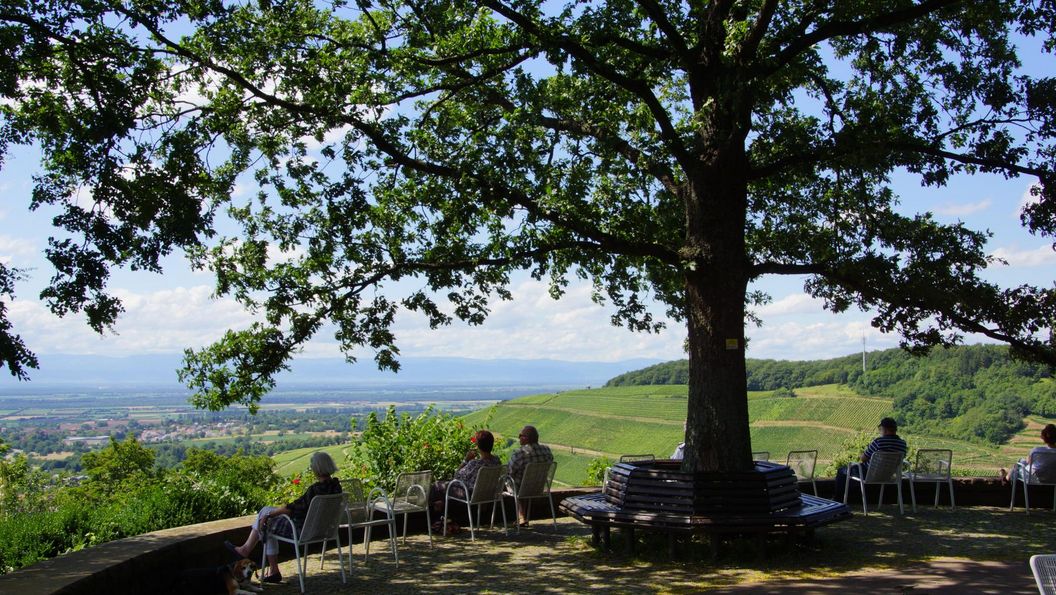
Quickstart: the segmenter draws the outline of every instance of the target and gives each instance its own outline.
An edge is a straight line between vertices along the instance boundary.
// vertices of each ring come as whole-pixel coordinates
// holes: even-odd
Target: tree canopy
[[[955,342],[967,331],[1006,341],[1020,354],[1056,362],[1053,328],[1056,292],[1049,286],[1000,287],[979,276],[988,264],[986,233],[898,211],[889,178],[900,170],[917,176],[924,185],[941,186],[954,174],[975,172],[1034,178],[1037,200],[1022,213],[1025,227],[1047,237],[1056,231],[1053,173],[1056,79],[1021,71],[1016,40],[1037,35],[1051,53],[1056,9],[1051,1],[879,0],[836,2],[605,0],[595,2],[374,0],[324,2],[303,0],[206,1],[5,0],[0,9],[0,146],[36,142],[44,158],[30,206],[57,205],[61,210],[47,254],[57,271],[43,296],[56,314],[83,312],[94,329],[105,330],[119,315],[122,303],[106,291],[112,266],[158,271],[161,257],[178,249],[215,274],[217,295],[232,295],[259,316],[259,322],[187,356],[181,375],[203,408],[257,403],[300,347],[322,329],[332,329],[346,353],[368,346],[380,367],[398,368],[398,347],[390,326],[400,308],[424,313],[434,327],[459,319],[479,325],[518,269],[549,280],[556,298],[573,276],[590,280],[615,322],[640,331],[656,330],[650,298],[687,325],[690,393],[686,464],[689,469],[741,469],[751,464],[745,397],[744,330],[749,281],[768,274],[808,275],[807,290],[836,312],[856,305],[876,312],[873,324],[918,348]],[[11,373],[23,377],[37,362],[11,326],[0,301],[0,352]],[[0,264],[0,290],[10,298],[21,271]],[[249,201],[234,197],[235,182],[250,179],[259,190]],[[416,292],[392,293],[392,282],[419,278]]]

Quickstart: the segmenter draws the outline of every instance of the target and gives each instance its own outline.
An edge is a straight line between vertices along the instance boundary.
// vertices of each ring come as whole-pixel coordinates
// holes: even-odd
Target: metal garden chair
[[[298,529],[289,516],[283,515],[290,524],[292,533],[289,537],[277,534],[271,536],[278,541],[292,544],[294,547],[301,594],[305,592],[304,577],[307,567],[308,546],[314,543],[322,543],[320,561],[322,566],[325,556],[327,541],[334,540],[337,545],[342,582],[346,581],[343,555],[338,531],[346,509],[348,493],[319,495],[312,498],[303,526]],[[261,568],[266,565],[266,556],[262,553]]]
[[[815,477],[815,472],[818,450],[802,450],[800,451],[790,451],[787,456],[786,461],[786,465],[794,471],[798,479],[803,480],[808,480],[811,482],[815,496],[818,495]]]
[[[916,459],[912,467],[908,472],[904,473],[904,477],[909,480],[911,494],[912,510],[916,512],[915,483],[935,483],[935,507],[938,507],[942,483],[947,484],[949,491],[951,508],[955,508],[954,488],[951,475],[953,451],[949,449],[919,449],[917,453]]]
[[[556,513],[551,495],[551,487],[557,464],[553,461],[548,462],[542,461],[527,464],[519,484],[512,477],[506,476],[506,489],[503,495],[512,497],[518,506],[522,500],[527,501],[526,519],[530,517],[532,499],[546,498],[549,504],[552,515],[554,530],[557,531]],[[516,530],[519,534],[520,525],[518,523]]]
[[[847,480],[843,502],[847,503],[850,483],[855,480],[861,486],[863,513],[868,514],[867,506],[866,485],[871,484],[880,484],[880,490],[878,506],[882,505],[885,486],[894,484],[897,489],[897,495],[900,514],[904,514],[904,508],[901,483],[902,479],[902,466],[905,453],[884,451],[874,453],[870,458],[863,478],[862,474],[863,464],[854,462],[848,464],[847,471]],[[857,470],[857,477],[853,472]]]
[[[390,504],[395,515],[403,514],[403,541],[406,546],[408,518],[409,513],[425,512],[427,531],[431,548],[433,544],[431,533],[431,514],[428,499],[428,494],[433,481],[433,475],[431,470],[398,474],[396,486],[390,498],[386,501],[377,501],[374,509],[381,511],[387,511]]]

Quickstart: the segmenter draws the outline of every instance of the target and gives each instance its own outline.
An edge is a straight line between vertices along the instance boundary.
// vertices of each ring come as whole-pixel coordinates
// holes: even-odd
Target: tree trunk
[[[728,471],[750,469],[752,465],[747,399],[744,342],[744,306],[745,284],[741,284],[739,292],[697,272],[687,275],[688,342],[689,360],[689,390],[686,441],[683,469],[690,471]]]
[[[691,472],[747,470],[752,468],[746,382],[744,324],[748,265],[744,232],[747,207],[747,167],[743,147],[734,142],[719,150],[705,151],[709,162],[698,173],[692,194],[685,200],[687,229],[685,254],[691,262],[685,273],[686,318],[688,327],[689,391],[686,442],[683,469]]]

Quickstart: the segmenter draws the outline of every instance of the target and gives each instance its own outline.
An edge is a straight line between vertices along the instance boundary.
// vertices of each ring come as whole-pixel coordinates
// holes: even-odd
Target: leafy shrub
[[[451,477],[460,465],[467,451],[473,446],[470,440],[472,429],[465,426],[462,421],[450,414],[436,411],[431,407],[414,418],[407,414],[397,414],[395,408],[390,406],[382,419],[374,412],[370,413],[358,447],[350,450],[349,462],[352,468],[352,474],[386,490],[393,490],[398,473],[420,470],[432,470],[436,478]]]
[[[592,459],[587,467],[586,476],[586,485],[597,486],[603,485],[605,470],[613,465],[613,461],[605,456]]]
[[[871,434],[866,432],[860,432],[845,440],[840,446],[838,451],[820,476],[828,477],[832,477],[836,475],[838,469],[852,462],[858,462],[865,449],[875,437],[875,434]]]

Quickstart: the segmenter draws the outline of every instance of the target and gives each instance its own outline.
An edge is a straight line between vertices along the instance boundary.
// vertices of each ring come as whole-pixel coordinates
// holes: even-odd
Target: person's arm
[[[277,508],[269,512],[269,514],[264,517],[263,522],[266,525],[270,519],[283,514],[288,515],[292,512],[288,506],[284,505]]]

